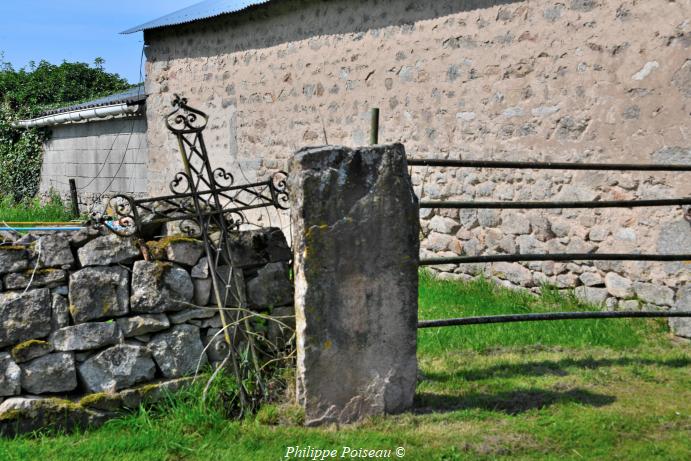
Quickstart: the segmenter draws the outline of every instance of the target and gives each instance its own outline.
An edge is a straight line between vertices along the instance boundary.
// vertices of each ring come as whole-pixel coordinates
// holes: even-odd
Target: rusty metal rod
[[[691,172],[691,165],[671,164],[631,164],[591,163],[545,162],[503,161],[465,160],[426,159],[416,158],[409,158],[407,162],[409,166],[463,167],[480,168],[499,168],[522,169],[549,169],[572,170],[596,170],[619,171],[680,171]]]
[[[578,260],[587,261],[691,261],[691,254],[628,254],[586,253],[557,253],[553,254],[506,254],[475,256],[445,257],[420,259],[420,266],[455,264],[482,263],[503,262],[542,261],[574,261]]]
[[[75,179],[69,178],[69,183],[71,203],[71,213],[73,218],[79,218],[80,214],[77,189]]]
[[[441,209],[527,209],[582,208],[614,208],[619,207],[623,208],[642,207],[674,206],[681,205],[691,205],[691,197],[686,198],[649,200],[630,200],[608,201],[578,201],[544,202],[519,202],[497,201],[420,201],[420,208]]]
[[[631,318],[681,317],[691,317],[691,311],[668,311],[664,312],[646,311],[627,311],[609,312],[592,311],[588,312],[566,312],[519,314],[503,315],[483,316],[420,321],[418,323],[418,329],[454,326],[485,324],[539,321],[590,319]]]
[[[379,126],[380,112],[379,108],[371,108],[371,116],[370,139],[370,145],[375,145],[379,143]]]

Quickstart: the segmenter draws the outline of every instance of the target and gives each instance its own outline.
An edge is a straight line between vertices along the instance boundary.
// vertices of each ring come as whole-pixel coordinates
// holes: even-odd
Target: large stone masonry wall
[[[51,137],[44,145],[40,192],[46,194],[53,190],[69,201],[70,193],[68,180],[74,177],[81,199],[86,203],[91,203],[94,197],[103,193],[123,193],[141,195],[147,192],[147,172],[148,156],[146,136],[147,126],[146,119],[140,115],[124,118],[115,118],[60,125],[51,127]]]
[[[102,423],[120,407],[135,408],[146,399],[161,396],[164,390],[175,390],[199,370],[204,371],[208,363],[216,367],[229,352],[222,331],[222,322],[211,293],[211,281],[202,242],[181,236],[171,236],[149,242],[142,247],[133,240],[86,230],[80,232],[24,235],[11,245],[0,245],[0,436],[57,424],[64,428]],[[277,315],[292,315],[292,305],[293,291],[288,269],[291,253],[282,232],[275,228],[239,232],[232,237],[232,249],[239,273],[235,278],[244,281],[250,308],[256,311],[270,311]],[[287,333],[275,328],[261,330],[273,344],[279,344]]]
[[[369,108],[381,107],[381,143],[404,142],[408,156],[480,159],[691,164],[690,116],[691,112],[691,1],[646,0],[416,1],[286,0],[241,13],[147,32],[147,102],[150,191],[161,192],[176,165],[169,160],[176,147],[161,123],[174,93],[183,94],[212,117],[205,136],[215,164],[262,174],[267,170],[285,167],[290,154],[302,146],[323,144],[362,145],[368,139]],[[678,208],[640,209],[474,212],[422,211],[422,256],[552,251],[687,252],[691,247],[691,228]],[[412,174],[416,194],[424,199],[489,200],[593,200],[682,197],[691,195],[689,174],[486,170],[414,168]],[[605,262],[593,264],[538,263],[440,267],[447,277],[464,278],[480,270],[512,286],[535,287],[544,282],[575,289],[588,300],[615,308],[634,308],[648,304],[661,308],[683,305],[690,271],[683,263]]]

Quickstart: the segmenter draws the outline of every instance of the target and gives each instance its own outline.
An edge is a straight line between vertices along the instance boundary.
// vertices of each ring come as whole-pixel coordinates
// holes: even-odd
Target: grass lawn
[[[52,195],[48,201],[42,204],[38,199],[27,200],[20,203],[15,203],[8,197],[4,197],[0,196],[0,226],[4,226],[3,222],[61,222],[73,219],[58,195]]]
[[[300,419],[287,408],[268,406],[259,417],[229,423],[218,409],[203,409],[195,389],[182,392],[159,406],[111,422],[100,429],[81,434],[26,437],[0,442],[0,460],[276,460],[284,458],[288,445],[341,450],[345,447],[394,450],[390,459],[423,460],[479,460],[510,459],[559,460],[691,460],[691,350],[688,344],[671,338],[663,321],[618,319],[539,322],[520,324],[466,326],[419,332],[419,363],[425,378],[419,384],[415,411],[404,415],[373,418],[356,426],[307,429],[294,424],[272,425],[276,419]],[[548,290],[539,298],[500,289],[482,281],[465,284],[438,281],[422,275],[420,293],[420,317],[427,319],[470,315],[588,308],[570,297]],[[396,447],[405,448],[405,458],[396,458]]]

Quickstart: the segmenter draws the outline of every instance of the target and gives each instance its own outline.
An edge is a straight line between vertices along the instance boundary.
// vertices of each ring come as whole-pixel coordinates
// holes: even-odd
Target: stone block
[[[0,355],[0,401],[2,397],[19,395],[21,392],[21,372],[20,368],[8,353],[2,352]]]
[[[498,263],[494,263],[492,267],[492,271],[495,276],[501,279],[507,280],[518,285],[525,286],[531,285],[533,281],[531,271],[518,263],[511,263],[502,262]]]
[[[0,247],[0,274],[2,274],[21,271],[29,268],[29,254],[25,246],[19,245],[5,245]]]
[[[90,266],[105,266],[113,264],[122,264],[131,262],[140,256],[140,252],[139,248],[133,239],[120,237],[114,234],[109,234],[90,241],[78,250],[79,261],[83,267]]]
[[[51,314],[50,291],[46,288],[41,288],[22,293],[14,292],[0,293],[0,347],[17,344],[25,340],[43,338],[51,332]]]
[[[146,314],[137,316],[127,317],[117,319],[117,323],[125,338],[135,337],[164,330],[170,327],[170,322],[168,318],[165,314]]]
[[[100,231],[92,227],[85,227],[77,231],[70,232],[67,238],[71,246],[75,248],[79,248],[83,246],[101,235]]]
[[[292,260],[292,253],[288,245],[284,234],[280,229],[271,227],[253,230],[232,232],[229,237],[229,245],[231,252],[234,266],[239,267],[248,267],[264,265],[268,263],[287,261]]]
[[[35,271],[31,269],[18,273],[13,273],[7,274],[4,278],[4,285],[6,290],[22,290],[31,285],[32,288],[45,287],[51,287],[59,285],[65,282],[67,274],[64,270],[58,269],[52,269],[39,269]]]
[[[663,254],[686,254],[691,246],[691,226],[684,220],[679,217],[679,220],[663,226],[660,230],[656,246],[657,252]],[[668,273],[672,273],[676,271],[682,271],[688,268],[687,264],[681,261],[668,263],[663,265]]]
[[[572,273],[557,275],[555,279],[556,285],[559,288],[573,288],[577,286],[579,280],[577,275]]]
[[[485,227],[495,227],[499,226],[502,222],[501,213],[499,210],[487,209],[481,209],[477,211],[477,215],[480,226]]]
[[[628,311],[636,311],[640,310],[640,302],[637,300],[619,300],[618,305],[619,310]]]
[[[132,311],[138,313],[158,313],[183,310],[193,299],[194,289],[191,277],[186,270],[169,262],[153,261],[136,261],[133,268],[132,279],[132,294],[130,300]]]
[[[633,282],[633,290],[639,299],[645,302],[657,305],[673,306],[674,302],[674,292],[672,289],[660,284],[656,284],[639,282]]]
[[[207,306],[211,299],[212,287],[213,283],[211,278],[201,279],[203,278],[192,278],[194,289],[194,294],[193,301],[195,305],[200,306]]]
[[[614,272],[610,272],[605,275],[605,285],[609,293],[613,296],[619,298],[629,298],[634,296],[633,284],[629,279]]]
[[[522,234],[529,234],[531,229],[530,221],[526,215],[514,212],[508,212],[504,214],[500,228],[504,233],[517,235]]]
[[[590,228],[588,236],[589,240],[596,242],[604,241],[608,237],[610,233],[609,229],[603,225],[597,225]]]
[[[52,310],[51,319],[51,330],[56,330],[68,326],[70,321],[69,308],[67,299],[62,295],[53,293],[52,295],[51,312]]]
[[[79,375],[88,392],[111,392],[130,387],[136,384],[154,379],[156,367],[149,351],[144,347],[122,344],[105,350],[91,357],[79,365]]]
[[[527,254],[544,253],[544,244],[531,235],[521,235],[516,238],[516,244],[518,245],[520,254]]]
[[[50,342],[39,340],[28,340],[13,347],[10,352],[14,360],[18,363],[26,362],[45,355],[52,352],[54,348]]]
[[[102,424],[109,418],[106,414],[86,409],[70,401],[56,398],[18,397],[14,397],[0,404],[0,436],[11,437],[41,429],[49,429],[68,432],[77,428],[84,429],[97,426]]]
[[[122,267],[98,267],[94,266],[85,268],[72,274],[69,285],[70,312],[75,323],[80,323],[95,320],[126,315],[129,311],[129,273],[127,269]]]
[[[443,251],[448,250],[454,241],[454,237],[452,236],[435,232],[431,232],[428,237],[425,243],[425,248],[432,251]]]
[[[101,348],[107,346],[119,343],[123,338],[122,333],[116,322],[96,322],[92,323],[83,323],[78,325],[65,327],[52,333],[49,340],[57,351],[84,351]]]
[[[597,246],[589,242],[585,241],[579,237],[572,237],[568,243],[565,251],[568,253],[590,253],[594,252],[597,248]]]
[[[298,337],[297,398],[305,408],[307,424],[312,425],[334,422],[349,423],[371,415],[404,411],[412,407],[417,375],[416,343],[419,236],[418,204],[407,170],[403,145],[390,145],[352,150],[344,147],[327,147],[301,150],[292,159],[290,172],[291,208],[294,238],[297,333]]]
[[[212,318],[219,311],[215,308],[208,307],[210,308],[188,308],[170,315],[170,322],[175,325],[185,323],[191,320],[205,319]]]
[[[595,286],[602,285],[604,282],[602,277],[599,273],[595,272],[583,272],[579,278],[584,285],[589,286]]]
[[[39,259],[39,267],[44,268],[54,267],[69,268],[73,266],[75,261],[70,244],[69,236],[64,233],[60,232],[58,233],[41,236],[40,240],[41,252]]]
[[[676,300],[672,310],[677,311],[691,311],[691,284],[686,284],[678,289],[676,296]],[[691,318],[670,318],[669,320],[670,328],[675,335],[691,339]]]
[[[251,306],[258,307],[265,307],[281,306],[293,303],[293,287],[289,277],[288,268],[286,263],[278,262],[280,263],[270,263],[258,270],[257,276],[251,279],[247,283],[247,295]]]
[[[608,292],[606,288],[598,288],[582,286],[575,288],[574,292],[576,297],[582,301],[594,305],[602,305],[606,300],[608,296]]]
[[[460,228],[460,224],[456,221],[450,218],[439,216],[434,216],[431,220],[429,226],[430,230],[444,234],[455,234],[458,229]]]
[[[204,252],[204,246],[201,241],[186,237],[178,236],[174,236],[164,238],[158,241],[148,242],[147,246],[149,246],[150,254],[157,259],[164,259],[179,264],[187,266],[195,266]]]
[[[191,269],[191,277],[198,279],[205,279],[210,277],[210,270],[208,264],[208,260],[205,256],[199,260],[199,262]]]
[[[171,330],[155,335],[149,344],[149,348],[152,352],[157,365],[166,378],[175,378],[193,374],[199,368],[207,363],[207,359],[201,339],[199,327],[184,324],[175,326]]]
[[[27,363],[21,365],[22,387],[25,391],[34,394],[65,392],[74,390],[77,386],[77,381],[74,357],[72,353],[61,352],[42,356]]]

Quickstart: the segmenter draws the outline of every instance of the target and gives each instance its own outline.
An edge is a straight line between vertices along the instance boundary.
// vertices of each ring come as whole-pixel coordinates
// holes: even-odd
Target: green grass
[[[497,331],[498,325],[446,328],[443,333],[419,332],[419,363],[425,378],[418,385],[415,411],[403,415],[373,418],[354,426],[307,429],[297,425],[301,415],[293,407],[273,406],[263,409],[258,417],[234,423],[224,418],[222,384],[216,390],[217,404],[209,408],[200,404],[198,387],[179,393],[156,407],[108,423],[104,428],[81,434],[25,437],[0,442],[0,460],[68,460],[85,459],[112,460],[282,460],[288,446],[298,445],[341,450],[343,446],[378,449],[406,448],[405,460],[605,460],[682,460],[691,458],[691,357],[688,344],[673,340],[658,322],[646,320],[613,320],[511,324]],[[537,299],[494,287],[482,281],[465,284],[438,281],[422,275],[420,295],[421,317],[430,318],[523,311],[518,305],[535,310],[560,310],[588,308],[550,290]]]
[[[37,198],[18,203],[14,203],[10,197],[0,197],[0,225],[4,222],[62,222],[71,220],[72,218],[65,205],[59,195],[53,194],[49,198],[44,204]]]
[[[582,347],[602,345],[617,349],[630,348],[655,339],[666,329],[666,323],[662,321],[643,322],[637,319],[594,319],[590,320],[550,321],[465,326],[453,328],[424,329],[420,331],[419,349],[421,353],[431,354],[457,348],[481,351],[495,348],[533,345]],[[563,293],[551,287],[543,287],[541,296],[537,297],[527,292],[504,289],[484,279],[477,279],[467,283],[438,280],[423,272],[420,279],[420,318],[426,320],[461,317],[540,312],[600,310],[579,301],[571,292]]]

